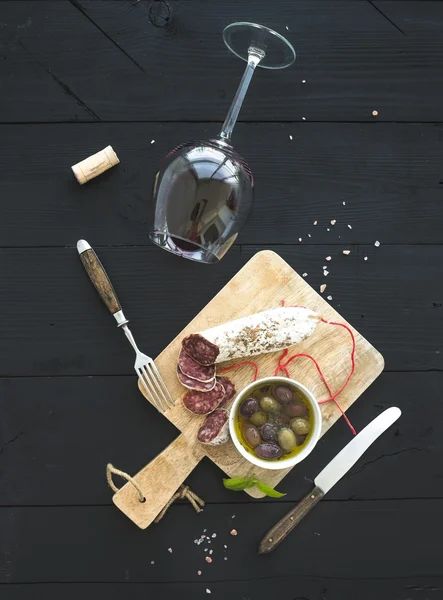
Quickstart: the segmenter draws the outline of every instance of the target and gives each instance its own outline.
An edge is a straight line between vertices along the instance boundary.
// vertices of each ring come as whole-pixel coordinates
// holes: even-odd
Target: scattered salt
[[[313,225],[317,225],[318,222],[316,221],[314,221]]]
[[[302,117],[302,120],[305,121],[306,121],[306,117]]]
[[[343,254],[345,255],[349,255],[350,254],[350,250],[343,250]]]
[[[347,227],[352,230],[352,226],[349,224],[348,223]]]
[[[327,299],[331,301],[333,299],[331,295],[329,295],[328,294]]]
[[[335,225],[336,224],[336,220],[332,220],[330,221],[331,225]]]
[[[212,563],[212,558],[210,556],[206,556],[205,559],[206,562],[208,563]]]
[[[377,241],[373,244],[377,247],[381,246],[380,245],[380,242],[378,241]]]
[[[367,261],[368,259],[367,255],[366,257],[365,255],[364,260]]]
[[[226,550],[228,546],[225,544],[224,543],[224,547]]]
[[[172,553],[172,548],[168,548],[168,552],[171,553]]]
[[[328,233],[330,230],[330,228],[327,228]]]
[[[378,116],[378,114],[379,114],[377,110],[373,110],[372,113],[373,116]]]
[[[323,275],[326,277],[329,273],[329,272],[326,268],[323,272]]]
[[[213,533],[211,537],[214,538],[216,538],[216,533]]]
[[[346,204],[346,202],[344,201],[342,203],[344,207]]]
[[[305,274],[304,272],[302,276],[304,277],[307,277],[308,274],[305,272]]]
[[[234,519],[236,515],[235,514],[231,516],[231,519]]]
[[[213,550],[211,549],[209,552],[210,556],[211,555],[213,554]]]
[[[306,80],[302,80],[302,84],[306,84]]]
[[[224,557],[224,560],[228,560],[228,558],[226,557]]]
[[[236,536],[238,533],[236,529],[232,529],[230,532],[230,533],[232,536]]]
[[[293,140],[293,136],[291,135],[289,135],[289,139],[292,140]]]
[[[151,139],[151,144],[154,144],[155,142],[154,138],[152,141]]]
[[[204,552],[208,552],[208,548],[204,548]]]
[[[299,238],[299,242],[302,242],[302,238]]]
[[[289,30],[289,27],[287,25],[285,26],[286,30],[290,31]]]
[[[198,573],[197,574],[200,576],[202,573],[200,570],[196,572]]]
[[[205,529],[204,528],[203,533],[206,533],[207,531],[207,529]]]
[[[152,560],[151,563],[151,565],[155,564],[155,561]]]
[[[331,256],[327,256],[326,259],[326,261],[330,261],[331,260]]]
[[[309,238],[311,238],[311,234],[307,233],[309,234],[307,234]]]
[[[212,593],[210,589],[208,588],[207,587],[206,592],[207,594],[211,594]]]
[[[320,287],[320,291],[322,294],[325,290],[327,286],[326,284],[322,284]]]

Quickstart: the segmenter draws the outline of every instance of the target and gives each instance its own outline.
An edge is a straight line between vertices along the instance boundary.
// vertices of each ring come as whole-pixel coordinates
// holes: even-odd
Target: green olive
[[[296,418],[291,419],[290,424],[291,427],[294,432],[298,435],[304,435],[308,434],[310,430],[310,426],[309,421],[303,418],[298,417]]]
[[[254,413],[253,413],[250,418],[250,422],[257,427],[261,427],[263,425],[267,422],[267,415],[262,411],[258,411]]]
[[[278,442],[283,451],[287,453],[292,451],[296,446],[296,437],[294,433],[291,429],[287,428],[283,428],[279,431],[278,438]]]
[[[263,396],[260,401],[260,407],[263,411],[268,412],[277,412],[281,410],[281,406],[279,402],[274,398],[270,396]]]

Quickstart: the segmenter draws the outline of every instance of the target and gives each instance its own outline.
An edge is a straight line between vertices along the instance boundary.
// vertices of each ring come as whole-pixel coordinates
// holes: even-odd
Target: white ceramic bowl
[[[311,391],[299,382],[285,377],[267,377],[253,382],[241,391],[236,398],[231,408],[229,418],[229,426],[231,437],[235,446],[239,452],[246,460],[259,467],[266,469],[279,470],[291,467],[299,463],[311,453],[317,442],[320,436],[322,421],[321,411],[317,402]],[[255,456],[246,450],[238,438],[234,423],[240,403],[248,396],[251,391],[259,385],[279,385],[277,384],[290,385],[299,390],[303,395],[309,407],[313,420],[313,427],[308,441],[299,453],[286,459],[275,461],[268,461]]]

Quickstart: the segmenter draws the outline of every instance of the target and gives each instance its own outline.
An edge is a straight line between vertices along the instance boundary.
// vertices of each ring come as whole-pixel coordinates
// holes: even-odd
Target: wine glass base
[[[218,263],[220,259],[216,255],[198,244],[177,236],[165,233],[161,231],[153,231],[149,233],[150,240],[161,248],[169,252],[186,259],[206,264],[214,264]]]
[[[277,32],[267,27],[255,23],[245,22],[238,22],[228,25],[223,32],[223,38],[224,42],[230,51],[237,56],[247,62],[251,51],[255,50],[257,54],[265,54],[257,66],[269,69],[281,69],[289,67],[295,60],[296,56],[295,50],[290,42],[284,37]]]

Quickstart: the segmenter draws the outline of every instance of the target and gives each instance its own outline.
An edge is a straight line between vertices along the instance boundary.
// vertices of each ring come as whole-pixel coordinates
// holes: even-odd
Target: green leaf
[[[251,478],[237,478],[223,479],[223,483],[226,488],[233,491],[241,491],[249,487],[253,486],[255,482],[253,477]]]
[[[280,498],[286,495],[285,493],[278,492],[278,491],[271,487],[259,481],[256,482],[256,487],[267,496],[275,498]]]

